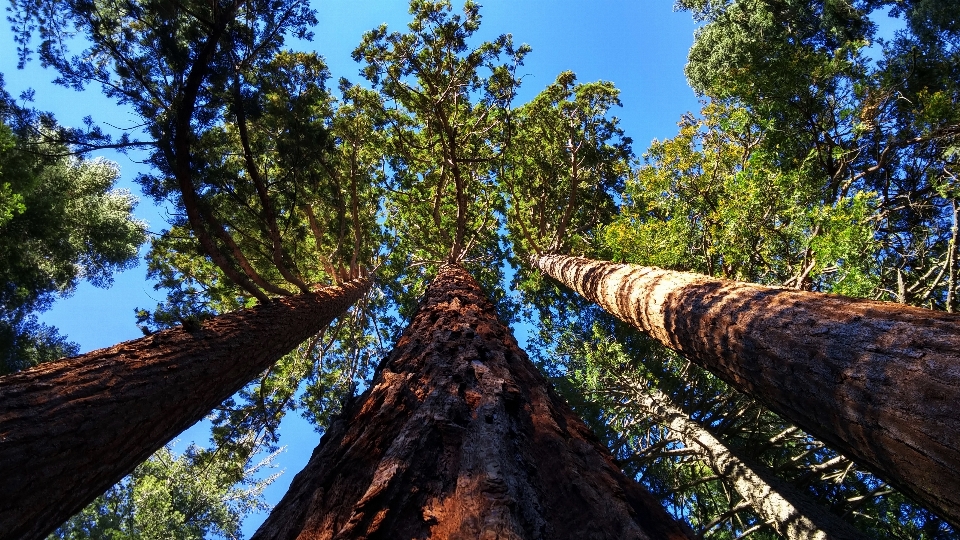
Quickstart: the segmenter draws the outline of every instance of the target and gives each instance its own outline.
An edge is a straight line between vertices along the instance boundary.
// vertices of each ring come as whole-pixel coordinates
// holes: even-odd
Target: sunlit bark
[[[607,311],[710,370],[741,391],[751,394],[777,413],[868,468],[954,524],[960,524],[960,382],[960,315],[900,305],[740,283],[701,275],[555,255],[534,257],[533,265],[603,307]]]

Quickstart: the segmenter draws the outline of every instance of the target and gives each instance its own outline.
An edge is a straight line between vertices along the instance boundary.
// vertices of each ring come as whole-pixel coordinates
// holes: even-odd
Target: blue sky
[[[698,100],[686,83],[682,72],[695,27],[689,14],[672,12],[672,1],[558,0],[490,0],[484,4],[479,39],[490,39],[502,33],[512,33],[515,43],[527,43],[534,49],[518,72],[524,77],[518,104],[530,99],[562,71],[573,70],[580,81],[611,80],[621,91],[622,109],[615,111],[627,135],[634,139],[634,152],[641,155],[651,140],[674,136],[681,113],[699,110]],[[146,279],[144,264],[117,275],[113,287],[101,290],[83,283],[71,297],[58,301],[51,310],[40,315],[43,322],[54,325],[86,351],[141,337],[133,316],[134,307],[152,308],[162,297]],[[290,44],[292,48],[316,50],[326,58],[334,79],[342,76],[360,83],[359,68],[349,56],[364,32],[384,22],[392,29],[403,30],[408,20],[405,0],[314,0],[319,21],[313,42]],[[51,85],[54,73],[42,69],[35,60],[24,70],[17,70],[13,43],[8,25],[1,25],[0,40],[6,53],[0,57],[0,72],[4,75],[6,90],[15,96],[29,87],[36,91],[35,108],[53,112],[62,124],[77,125],[89,114],[103,126],[129,127],[140,123],[134,115],[103,97],[97,87],[80,93]],[[319,437],[301,418],[290,414],[281,427],[281,440],[288,450],[276,461],[286,473],[267,491],[268,501],[276,504],[292,478],[309,457]],[[119,163],[122,175],[120,186],[142,197],[136,215],[149,223],[151,232],[164,229],[165,210],[143,196],[133,180],[144,167],[135,153],[127,156],[107,152],[100,154]],[[182,445],[194,439],[205,445],[208,433],[202,428],[192,428],[179,437]],[[266,516],[262,513],[247,520],[244,529],[248,537]]]

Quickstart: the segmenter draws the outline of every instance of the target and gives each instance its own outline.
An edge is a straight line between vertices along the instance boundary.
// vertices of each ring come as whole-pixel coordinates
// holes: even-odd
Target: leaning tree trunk
[[[438,538],[563,539],[688,539],[692,533],[672,519],[652,496],[617,468],[607,450],[552,390],[502,323],[476,283],[460,266],[444,266],[391,354],[383,361],[369,389],[346,406],[341,416],[329,428],[304,470],[295,477],[288,492],[253,538],[259,540]]]
[[[895,304],[748,284],[694,274],[547,254],[533,259],[533,265],[613,314],[718,375],[739,390],[751,394],[780,415],[870,469],[955,525],[960,525],[960,355],[960,319],[958,315]]]
[[[191,331],[172,329],[79,356],[45,364],[0,378],[0,539],[42,538],[119,480],[168,441],[193,424],[292,349],[341,314],[367,291],[370,281],[363,279],[212,318]]]
[[[866,536],[844,520],[819,505],[811,498],[763,467],[741,457],[679,408],[669,396],[653,386],[638,388],[633,381],[620,381],[615,392],[623,395],[636,405],[640,413],[667,427],[686,447],[693,450],[720,476],[730,483],[762,520],[768,523],[781,535],[790,540],[866,540]]]

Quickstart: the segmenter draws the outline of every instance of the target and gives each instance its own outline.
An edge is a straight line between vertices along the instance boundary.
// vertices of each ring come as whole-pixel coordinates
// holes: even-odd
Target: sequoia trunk
[[[172,329],[72,358],[64,359],[0,378],[0,539],[42,538],[115,483],[172,438],[191,425],[296,346],[348,309],[369,288],[368,280],[355,280],[342,286],[280,299],[267,304],[212,318],[190,330]]]
[[[673,402],[671,398],[653,386],[641,389],[630,386],[629,398],[656,422],[669,428],[687,448],[693,449],[718,475],[726,479],[752,508],[762,520],[770,524],[779,534],[790,540],[866,540],[866,536],[842,519],[823,508],[806,495],[762,467],[751,463],[736,454],[716,437],[693,420]]]
[[[690,538],[687,528],[673,520],[653,497],[617,468],[608,452],[556,394],[526,356],[471,277],[460,266],[444,266],[391,354],[383,361],[369,389],[345,407],[342,416],[330,426],[305,469],[295,477],[288,492],[253,538],[259,540],[438,538],[563,539]]]
[[[747,284],[688,273],[547,254],[533,260],[535,266],[628,323],[713,372],[741,391],[751,394],[780,415],[870,469],[955,525],[960,525],[960,383],[960,319],[959,315],[894,304]]]

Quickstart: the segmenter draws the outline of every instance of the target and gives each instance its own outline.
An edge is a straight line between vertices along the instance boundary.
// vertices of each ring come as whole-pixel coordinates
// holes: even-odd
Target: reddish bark
[[[615,315],[721,377],[736,388],[754,396],[777,413],[878,474],[955,525],[960,525],[960,392],[960,316],[908,306],[720,280],[701,275],[555,255],[534,258],[535,266]]]
[[[608,452],[557,395],[519,347],[473,279],[460,266],[445,266],[427,292],[423,303],[389,357],[381,365],[369,389],[346,407],[342,416],[330,426],[305,469],[296,476],[287,494],[253,538],[257,540],[468,538],[620,539],[632,538],[689,539],[688,529],[674,521],[653,497],[617,468]]]
[[[179,433],[186,429],[280,358],[342,313],[369,288],[368,280],[357,280],[329,289],[280,299],[267,304],[212,318],[193,332],[173,329],[73,358],[64,359],[0,378],[0,539],[43,538]]]

